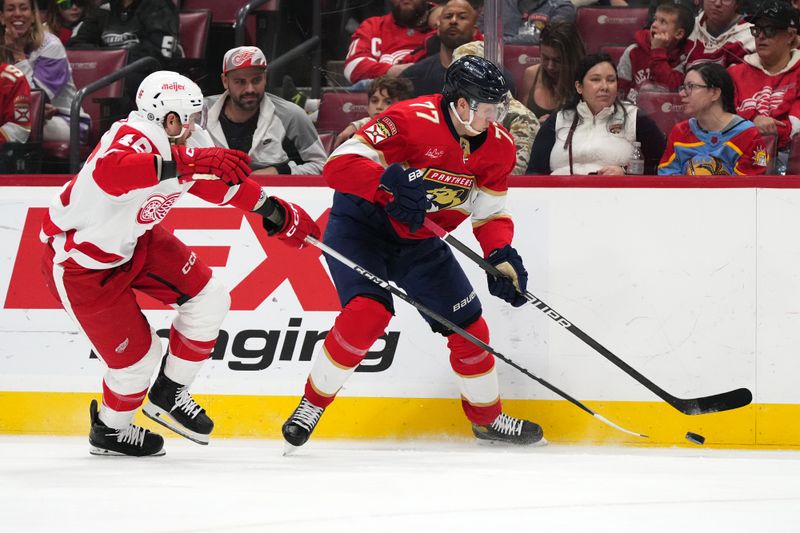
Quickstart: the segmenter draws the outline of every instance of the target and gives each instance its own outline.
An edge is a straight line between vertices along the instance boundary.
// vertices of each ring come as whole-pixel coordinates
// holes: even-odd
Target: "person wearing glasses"
[[[768,156],[762,136],[753,123],[738,116],[735,112],[733,80],[727,70],[719,64],[708,62],[690,67],[679,90],[686,113],[692,117],[674,126],[667,140],[667,146],[658,168],[658,175],[749,175],[764,174],[768,164]]]
[[[686,61],[686,67],[705,61],[713,61],[727,67],[742,62],[745,55],[755,51],[755,41],[749,31],[750,23],[745,21],[741,13],[743,0],[703,0],[703,11],[697,16],[694,30],[689,37],[690,46]]]
[[[86,17],[93,14],[95,8],[95,4],[94,0],[54,0],[48,4],[45,18],[48,30],[59,38],[65,46],[80,27]]]
[[[798,99],[800,92],[800,52],[794,46],[800,24],[800,12],[785,0],[766,0],[757,12],[747,18],[753,25],[751,30],[756,42],[756,53],[745,56],[745,63],[729,68],[736,90],[736,108],[739,115],[752,121],[763,135],[777,135],[778,152],[787,152],[791,138],[800,130],[800,103]],[[786,154],[779,154],[779,167]]]

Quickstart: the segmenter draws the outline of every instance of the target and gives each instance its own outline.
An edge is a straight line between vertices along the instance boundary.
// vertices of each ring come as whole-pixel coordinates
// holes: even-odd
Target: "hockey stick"
[[[450,329],[471,343],[488,352],[568,401],[602,422],[622,432],[635,436],[647,438],[646,435],[629,430],[612,422],[571,396],[545,380],[536,376],[526,369],[495,350],[487,344],[439,314],[413,299],[404,292],[373,274],[349,259],[334,249],[311,236],[306,236],[305,241],[321,250],[338,261],[392,294],[411,305],[429,317]]]
[[[566,329],[663,400],[682,413],[689,415],[707,414],[739,408],[750,404],[752,400],[752,393],[746,387],[704,397],[684,399],[673,396],[644,376],[546,304],[540,299],[527,291],[523,294],[528,301],[558,324]],[[464,254],[490,275],[497,277],[504,276],[501,272],[482,257],[443,229],[430,219],[426,218],[423,225],[440,238]]]

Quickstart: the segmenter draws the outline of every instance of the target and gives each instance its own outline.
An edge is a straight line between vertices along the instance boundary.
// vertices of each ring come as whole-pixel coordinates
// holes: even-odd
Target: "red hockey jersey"
[[[7,142],[16,142],[23,143],[28,140],[31,124],[30,99],[30,86],[24,74],[17,68],[11,64],[0,63],[0,144]]]
[[[741,19],[729,29],[718,36],[714,36],[709,33],[706,27],[705,15],[701,12],[697,17],[694,29],[689,38],[690,47],[686,64],[687,68],[696,63],[711,61],[721,64],[726,67],[742,62],[744,56],[755,51],[755,41],[750,32],[751,24]]]
[[[760,116],[767,116],[778,120],[778,149],[785,149],[789,144],[790,138],[800,131],[800,61],[800,51],[793,49],[791,58],[786,68],[777,74],[771,74],[763,70],[758,54],[751,54],[745,57],[745,63],[729,67],[735,86],[737,114],[751,121]]]
[[[448,110],[444,105],[442,95],[429,95],[396,103],[369,122],[333,153],[323,169],[323,175],[331,187],[338,191],[356,195],[374,203],[386,203],[386,193],[379,189],[380,177],[386,167],[394,163],[402,163],[423,171],[426,188],[433,205],[427,216],[450,232],[471,214],[474,233],[485,254],[511,243],[514,224],[505,208],[508,176],[514,168],[516,156],[513,138],[501,125],[494,123],[482,134],[471,139],[459,137],[452,125]],[[432,233],[424,227],[411,235],[405,225],[392,220],[395,231],[402,237],[416,239],[433,237]]]
[[[636,103],[638,91],[651,85],[676,91],[679,85],[683,82],[685,62],[691,43],[687,40],[682,47],[672,49],[662,48],[651,48],[651,29],[644,29],[637,32],[635,36],[635,43],[627,48],[620,60],[617,68],[619,77],[620,93],[632,103]]]
[[[365,79],[371,79],[386,74],[390,67],[396,64],[411,62],[412,54],[424,49],[426,39],[432,32],[428,27],[414,29],[397,25],[392,15],[388,14],[380,17],[371,17],[363,21],[353,35],[345,62],[344,75],[352,83]]]

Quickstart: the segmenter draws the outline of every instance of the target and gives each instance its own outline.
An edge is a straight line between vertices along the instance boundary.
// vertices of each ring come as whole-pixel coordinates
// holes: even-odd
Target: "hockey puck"
[[[705,437],[699,434],[692,432],[687,432],[685,436],[685,437],[688,441],[698,445],[703,445],[705,441]]]

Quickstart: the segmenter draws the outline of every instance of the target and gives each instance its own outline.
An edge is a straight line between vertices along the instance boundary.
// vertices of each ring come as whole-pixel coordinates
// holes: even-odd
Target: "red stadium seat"
[[[515,97],[519,98],[524,75],[525,69],[532,65],[540,63],[540,47],[537,45],[504,45],[503,52],[503,66],[511,72],[517,93]]]
[[[126,49],[95,49],[91,50],[67,50],[66,54],[71,68],[74,82],[78,90],[86,86],[90,83],[121,69],[127,64],[128,53]],[[82,147],[82,155],[87,155],[100,138],[106,125],[102,124],[102,104],[96,100],[103,98],[118,98],[122,96],[124,84],[124,80],[120,79],[109,85],[103,87],[83,99],[82,108],[91,118],[88,144]],[[45,142],[43,146],[46,155],[59,159],[67,159],[69,155],[69,142]]]
[[[367,109],[368,98],[365,92],[327,92],[322,95],[317,123],[317,130],[321,132],[333,132],[337,133],[343,130],[347,125],[355,120],[361,119],[368,116]]]
[[[596,53],[605,44],[617,44],[624,45],[633,43],[635,32],[645,27],[648,20],[648,7],[604,7],[584,6],[577,9],[576,24],[580,36],[584,43],[587,53]]]
[[[333,150],[333,146],[336,138],[336,134],[332,132],[326,132],[324,133],[320,133],[319,137],[325,151],[325,153],[329,155]]]
[[[207,9],[193,11],[183,11],[179,13],[179,41],[185,58],[190,59],[204,59],[205,53],[212,16],[211,10]]]
[[[615,65],[618,65],[620,59],[625,51],[629,45],[603,45],[599,51],[607,54],[611,57]]]
[[[250,3],[246,0],[183,0],[182,9],[184,11],[207,9],[211,10],[213,16],[212,23],[219,24],[232,25],[235,21],[239,10],[245,5]],[[257,9],[257,11],[278,11],[280,0],[272,0]]]
[[[42,141],[44,118],[44,109],[45,97],[43,91],[36,89],[31,89],[30,108],[30,115],[31,123],[30,134],[28,140],[29,143],[41,143]]]
[[[675,124],[689,118],[689,117],[684,111],[684,106],[680,94],[675,92],[664,92],[644,90],[638,93],[637,105],[642,113],[654,120],[666,137],[669,134]]]

